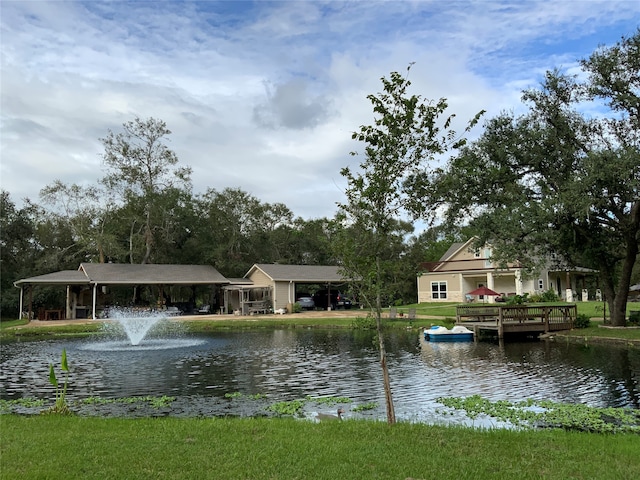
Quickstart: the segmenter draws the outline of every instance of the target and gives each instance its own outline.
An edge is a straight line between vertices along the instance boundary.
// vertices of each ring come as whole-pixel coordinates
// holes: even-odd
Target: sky
[[[352,132],[375,121],[367,95],[382,91],[381,78],[395,71],[404,73],[412,62],[410,92],[430,101],[445,97],[460,129],[481,109],[488,119],[504,111],[522,112],[521,91],[539,86],[546,70],[578,71],[578,61],[589,56],[598,46],[615,44],[624,36],[632,36],[640,24],[640,2],[633,0],[472,1],[193,1],[63,1],[1,0],[0,5],[1,36],[0,109],[0,185],[18,206],[27,198],[38,202],[40,190],[58,180],[67,184],[96,185],[104,175],[102,137],[122,131],[122,125],[138,117],[164,120],[171,131],[166,143],[177,155],[181,166],[191,166],[194,193],[237,187],[265,203],[283,203],[298,217],[309,219],[333,217],[347,185],[340,172],[345,165],[356,170],[360,159],[349,152],[363,152],[364,145],[351,139]],[[470,136],[481,134],[481,124]]]

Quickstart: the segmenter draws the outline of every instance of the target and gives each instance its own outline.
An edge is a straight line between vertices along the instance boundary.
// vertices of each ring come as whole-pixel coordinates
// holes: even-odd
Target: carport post
[[[92,303],[92,317],[95,321],[96,317],[96,308],[97,288],[97,283],[94,284]]]
[[[20,288],[19,305],[19,319],[22,319],[23,307],[23,287],[21,284]]]

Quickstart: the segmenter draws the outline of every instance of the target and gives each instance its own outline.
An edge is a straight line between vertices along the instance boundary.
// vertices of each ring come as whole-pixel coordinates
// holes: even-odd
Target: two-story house
[[[585,280],[587,276],[593,276],[595,272],[586,268],[561,266],[558,262],[549,262],[549,268],[542,270],[534,277],[525,277],[522,267],[516,262],[507,264],[503,269],[492,262],[490,245],[483,248],[474,248],[474,238],[462,243],[454,243],[441,258],[438,262],[422,264],[423,270],[417,276],[418,302],[462,302],[470,300],[468,293],[481,286],[485,286],[505,296],[541,293],[551,289],[566,301],[587,300],[589,293],[586,289]],[[493,302],[494,297],[478,299],[482,301]],[[595,289],[590,295],[595,298]]]

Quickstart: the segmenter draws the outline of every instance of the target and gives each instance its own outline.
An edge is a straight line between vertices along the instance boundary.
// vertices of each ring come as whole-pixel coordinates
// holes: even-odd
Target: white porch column
[[[24,288],[21,284],[20,288],[19,305],[19,319],[22,319],[23,313],[23,290]],[[30,312],[28,312],[28,319],[31,320],[30,315],[29,317]]]
[[[516,295],[522,295],[523,293],[523,284],[522,280],[521,271],[520,269],[516,269],[515,272],[515,283]]]
[[[493,273],[491,272],[487,272],[486,277],[486,287],[492,290],[494,289],[494,280]],[[494,303],[495,301],[495,297],[493,296],[488,296],[488,302],[490,303]]]
[[[71,294],[71,290],[69,285],[67,285],[66,288],[66,296],[65,315],[65,319],[68,319],[75,318],[75,315],[72,315],[72,308],[70,294]]]
[[[566,283],[567,283],[565,291],[565,301],[568,302],[572,302],[574,301],[573,296],[573,290],[572,290],[570,273],[568,270],[566,273]]]
[[[97,318],[96,313],[97,293],[97,283],[95,283],[94,286],[93,290],[92,307],[92,319],[96,319]]]

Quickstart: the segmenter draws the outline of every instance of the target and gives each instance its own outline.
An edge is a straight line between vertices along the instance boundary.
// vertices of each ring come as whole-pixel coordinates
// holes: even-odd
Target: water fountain
[[[140,344],[150,330],[161,321],[167,318],[159,312],[140,311],[136,311],[121,309],[111,309],[109,312],[109,318],[115,319],[123,329],[127,336],[131,345],[136,346]]]
[[[186,338],[181,338],[175,335],[180,326],[173,322],[172,335],[167,338],[147,338],[147,335],[162,325],[166,327],[168,323],[168,317],[161,311],[143,311],[119,308],[115,309],[111,308],[109,312],[108,320],[114,321],[105,323],[105,328],[114,334],[121,334],[123,331],[127,338],[100,342],[93,342],[86,345],[84,349],[97,351],[148,350],[158,350],[198,345],[203,340]],[[114,329],[115,324],[118,328]]]

